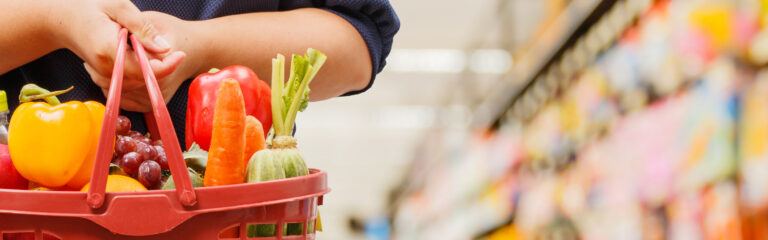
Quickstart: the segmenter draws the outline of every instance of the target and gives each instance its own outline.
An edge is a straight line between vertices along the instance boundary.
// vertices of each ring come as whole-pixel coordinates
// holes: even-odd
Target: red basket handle
[[[131,35],[130,38],[137,56],[149,94],[153,110],[154,119],[164,146],[179,200],[184,206],[192,206],[196,204],[196,197],[181,151],[172,123],[161,92],[154,74],[151,69],[144,48],[135,36]],[[119,41],[105,110],[105,114],[98,144],[96,158],[94,162],[94,168],[87,197],[87,203],[93,209],[103,206],[109,163],[112,156],[113,145],[115,137],[116,121],[119,112],[126,47],[128,35],[127,29],[121,29],[119,33]]]

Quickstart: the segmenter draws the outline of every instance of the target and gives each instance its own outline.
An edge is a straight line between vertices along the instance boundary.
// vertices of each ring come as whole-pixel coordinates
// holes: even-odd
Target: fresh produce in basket
[[[268,132],[272,124],[272,114],[270,102],[271,96],[270,88],[265,82],[261,81],[255,73],[247,67],[238,65],[233,65],[220,70],[212,68],[211,72],[202,74],[196,77],[191,84],[189,88],[189,98],[188,98],[185,129],[186,148],[189,149],[193,143],[197,143],[203,150],[209,150],[212,134],[214,113],[214,109],[216,105],[218,88],[221,82],[226,79],[234,79],[239,83],[241,94],[244,100],[246,115],[254,116],[259,120],[263,128],[263,132]],[[262,137],[266,138],[266,134]]]
[[[126,191],[147,191],[147,188],[138,181],[130,177],[121,175],[108,175],[107,178],[106,188],[105,192]],[[90,183],[88,183],[80,190],[86,193],[89,189]]]
[[[214,186],[235,184],[245,182],[244,156],[245,146],[245,121],[246,117],[243,97],[238,82],[233,79],[226,79],[221,82],[217,95],[216,106],[214,112],[212,135],[204,179],[204,186]]]
[[[284,87],[284,56],[279,54],[277,58],[273,59],[272,98],[273,124],[275,136],[269,149],[259,151],[255,158],[251,158],[250,161],[258,161],[272,157],[281,160],[284,171],[286,177],[290,177],[303,176],[308,174],[308,170],[301,154],[296,147],[296,141],[291,134],[292,133],[297,112],[302,111],[307,107],[310,89],[309,84],[326,60],[326,56],[322,52],[309,48],[305,56],[293,55],[291,65],[289,79]]]
[[[164,239],[221,238],[221,223],[237,224],[244,220],[257,220],[271,223],[282,222],[286,219],[302,221],[315,217],[313,209],[322,204],[322,196],[328,192],[326,172],[318,171],[309,176],[260,184],[245,184],[223,187],[210,187],[191,189],[187,176],[179,177],[187,173],[177,171],[181,163],[179,148],[173,135],[172,124],[164,105],[141,43],[135,36],[131,36],[132,43],[142,67],[153,102],[155,118],[147,117],[148,125],[157,125],[157,129],[167,141],[175,176],[180,179],[179,189],[154,193],[146,192],[147,188],[134,178],[154,179],[154,174],[144,168],[162,167],[158,159],[164,151],[157,150],[163,143],[127,129],[129,121],[121,122],[120,129],[115,129],[119,97],[115,96],[117,87],[111,89],[108,99],[110,113],[105,120],[104,134],[100,135],[97,163],[93,172],[93,190],[88,183],[80,189],[81,193],[43,192],[70,189],[39,187],[40,192],[27,192],[12,190],[0,191],[1,200],[20,200],[0,207],[0,222],[12,223],[8,229],[1,227],[0,231],[34,231],[35,239],[44,239],[46,233],[62,239],[116,239],[132,239],[159,236]],[[137,171],[130,177],[116,162],[124,161],[125,155],[131,155],[133,162],[141,162]],[[127,29],[121,29],[117,56],[122,56],[125,52]],[[246,229],[238,226],[231,234],[244,237]],[[118,57],[115,64],[118,73],[123,67],[123,57]],[[243,126],[240,151],[245,152],[245,134]],[[114,74],[113,83],[119,85],[122,79],[120,74]],[[314,230],[308,230],[306,237],[297,236],[291,238],[313,238]],[[118,130],[123,139],[118,147],[115,134]],[[138,149],[151,143],[156,151]],[[161,178],[169,178],[170,170],[164,170]],[[214,131],[213,152],[217,149],[216,135]],[[244,116],[236,124],[246,125]],[[110,156],[114,162],[106,169]],[[245,171],[241,162],[234,165]],[[9,235],[0,233],[0,238],[6,239]],[[205,165],[212,166],[217,161],[213,160]],[[73,224],[62,225],[62,219]],[[113,151],[115,147],[121,149],[119,154]],[[155,213],[151,218],[147,218],[147,213]],[[241,154],[236,161],[244,161]],[[70,139],[57,139],[64,143]],[[30,181],[30,188],[36,184]],[[221,144],[225,149],[227,144]]]
[[[85,102],[73,101],[61,103],[56,96],[67,92],[73,88],[61,91],[51,92],[33,84],[27,84],[22,89],[20,97],[21,105],[16,108],[10,122],[9,137],[9,148],[12,161],[19,173],[28,180],[47,187],[59,187],[80,188],[90,180],[94,158],[104,112],[104,106],[97,102],[89,101]],[[43,98],[46,102],[31,102]]]
[[[191,168],[188,168],[190,179],[192,183],[193,187],[203,187],[203,180],[201,176]],[[175,185],[172,177],[170,176],[166,179],[168,179],[165,183],[162,188],[163,190],[174,189],[175,189]]]
[[[236,184],[245,182],[245,157],[244,157],[246,145],[246,112],[244,99],[239,82],[232,78],[222,80],[218,85],[218,91],[216,95],[215,107],[213,111],[213,120],[210,143],[203,181],[203,186],[214,186]],[[240,228],[232,228],[222,232],[221,238],[237,237]]]
[[[22,177],[16,169],[13,164],[8,150],[8,146],[4,144],[0,144],[0,188],[11,189],[27,189],[29,184],[28,180]]]
[[[296,140],[292,135],[295,120],[297,112],[302,111],[307,107],[310,89],[309,84],[323,65],[327,57],[321,52],[310,48],[304,56],[293,55],[291,63],[288,81],[284,85],[284,67],[285,61],[284,56],[280,54],[272,60],[272,96],[273,126],[275,135],[270,148],[259,151],[250,158],[248,165],[248,182],[254,182],[265,181],[272,177],[280,177],[281,175],[275,172],[282,166],[284,177],[288,178],[309,175],[308,169],[302,155],[296,147]],[[287,235],[300,235],[302,231],[302,223],[291,223],[285,227]],[[259,235],[258,226],[255,232]],[[273,163],[278,161],[282,164]]]
[[[189,149],[189,150],[183,153],[183,157],[185,161],[187,166],[204,175],[207,163],[208,157],[208,152],[202,149],[195,142]]]
[[[246,116],[245,105],[239,83],[234,79],[229,78],[220,82],[218,89],[213,116],[213,121],[209,151],[205,174],[203,179],[204,186],[214,186],[236,184],[245,182],[245,161],[244,157],[246,140],[245,137],[245,126]],[[221,233],[220,238],[237,237],[239,231],[238,228],[232,228]]]
[[[156,186],[160,182],[161,174],[160,165],[155,161],[148,160],[141,163],[139,167],[138,174],[137,174],[139,182],[146,186],[151,186],[149,187]]]
[[[247,171],[247,182],[260,182],[281,179],[285,178],[285,173],[282,164],[282,160],[277,158],[275,154],[271,154],[266,151],[258,151],[253,155],[251,159],[258,159],[253,161],[249,161]],[[276,224],[249,224],[247,227],[247,237],[263,237],[274,236],[276,227]]]
[[[162,142],[158,140],[152,141],[149,137],[138,132],[130,130],[131,126],[130,120],[124,116],[118,116],[116,126],[116,132],[117,134],[115,146],[114,156],[110,170],[110,174],[123,175],[133,177],[147,188],[152,189],[157,189],[161,187],[162,179],[162,171],[169,169],[167,157]],[[119,169],[114,169],[116,165]]]
[[[114,163],[110,163],[109,172],[108,176],[109,175],[117,175],[130,176],[126,173],[125,173],[123,169],[118,165]]]
[[[262,126],[259,120],[252,116],[247,116],[245,125],[246,133],[246,144],[244,157],[245,159],[244,164],[247,164],[243,167],[247,167],[249,160],[253,154],[257,152],[266,148],[266,144],[265,140],[264,133]]]
[[[125,154],[120,158],[120,160],[119,165],[122,167],[124,172],[130,175],[135,175],[138,171],[139,166],[141,165],[144,160],[143,156],[136,152],[129,152]]]

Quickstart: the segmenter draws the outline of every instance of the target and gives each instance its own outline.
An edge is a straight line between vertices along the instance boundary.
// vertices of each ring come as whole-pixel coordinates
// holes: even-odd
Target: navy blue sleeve
[[[343,96],[355,95],[368,90],[372,85],[376,75],[383,70],[386,63],[386,58],[390,52],[393,42],[393,38],[400,28],[400,21],[388,0],[314,0],[311,5],[323,9],[338,15],[348,21],[356,28],[363,38],[368,48],[372,64],[372,71],[371,78],[368,84],[364,89],[347,93]],[[281,8],[290,8],[292,7],[283,5]],[[306,2],[298,0],[292,3]]]

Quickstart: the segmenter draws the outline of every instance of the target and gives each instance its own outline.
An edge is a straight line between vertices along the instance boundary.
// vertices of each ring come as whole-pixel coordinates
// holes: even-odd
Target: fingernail
[[[166,49],[170,48],[170,46],[166,40],[161,36],[156,36],[153,40],[156,45],[161,48]]]

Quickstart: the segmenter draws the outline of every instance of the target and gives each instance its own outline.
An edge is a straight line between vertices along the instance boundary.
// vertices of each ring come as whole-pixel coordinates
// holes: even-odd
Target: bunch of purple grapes
[[[162,171],[169,169],[167,158],[161,140],[152,141],[148,136],[143,135],[139,132],[130,130],[131,126],[130,120],[124,116],[119,116],[117,119],[116,129],[117,137],[115,147],[114,156],[112,162],[120,166],[125,173],[137,179],[147,188],[156,188],[161,181]]]

